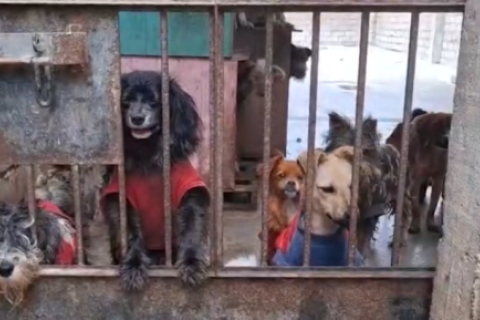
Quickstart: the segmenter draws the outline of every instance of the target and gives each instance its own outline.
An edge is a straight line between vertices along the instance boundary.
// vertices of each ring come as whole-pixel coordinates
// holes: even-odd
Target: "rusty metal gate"
[[[269,167],[272,72],[273,20],[271,13],[281,10],[313,11],[313,30],[308,139],[309,153],[307,186],[313,186],[313,150],[315,142],[320,25],[321,12],[345,11],[362,12],[356,122],[361,123],[363,115],[370,12],[394,11],[411,13],[409,56],[405,93],[403,137],[408,134],[412,100],[420,12],[463,12],[465,0],[408,0],[404,1],[336,0],[291,0],[279,1],[257,0],[42,0],[0,0],[0,165],[28,164],[29,199],[33,198],[33,165],[49,163],[71,165],[78,185],[78,166],[90,164],[114,164],[120,167],[120,185],[125,186],[120,105],[120,56],[117,18],[119,9],[158,10],[162,17],[162,67],[165,84],[168,70],[166,10],[202,10],[210,13],[210,95],[212,124],[210,128],[211,152],[210,188],[212,192],[212,217],[210,223],[211,263],[209,277],[204,285],[193,290],[182,286],[172,265],[172,252],[167,249],[167,266],[150,270],[150,283],[142,293],[127,293],[120,289],[117,267],[97,268],[85,266],[79,254],[79,266],[66,268],[45,265],[23,304],[12,309],[8,303],[0,302],[1,319],[193,319],[300,319],[347,320],[359,319],[382,320],[390,319],[413,320],[428,319],[434,269],[399,267],[400,247],[400,217],[403,201],[398,201],[391,268],[307,268],[309,254],[305,255],[304,268],[266,267],[267,242],[262,241],[262,266],[255,268],[226,268],[222,266],[223,247],[222,188],[221,170],[222,156],[223,86],[223,12],[264,8],[268,14],[266,28],[266,53],[264,165]],[[358,200],[360,148],[355,148],[352,204]],[[399,195],[404,194],[408,142],[402,145]],[[123,253],[127,246],[125,191],[120,190]],[[355,249],[356,210],[352,206],[350,248]],[[169,142],[168,108],[163,108],[163,138]],[[262,193],[264,200],[268,194],[268,170],[264,170]],[[262,202],[262,231],[266,234],[267,202]],[[166,248],[170,248],[172,229],[166,228]],[[162,104],[168,105],[168,94],[163,85]],[[307,197],[307,218],[312,207],[311,193]],[[165,197],[164,212],[170,212],[169,197]],[[361,126],[357,126],[356,145],[360,144]],[[76,208],[80,208],[80,194],[76,187]],[[168,177],[170,163],[164,163],[164,173]],[[170,194],[170,183],[164,183],[165,193]],[[22,72],[10,70],[17,65],[23,66]],[[76,222],[80,221],[80,213],[76,212]],[[311,243],[307,235],[306,250]],[[31,215],[36,210],[31,202]],[[164,155],[170,154],[165,146]],[[166,221],[173,218],[167,214]]]

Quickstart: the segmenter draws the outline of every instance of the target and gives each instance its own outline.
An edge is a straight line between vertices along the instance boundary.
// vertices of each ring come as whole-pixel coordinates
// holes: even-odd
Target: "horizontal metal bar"
[[[259,267],[249,268],[235,268],[224,268],[215,272],[211,271],[208,276],[220,278],[343,278],[347,279],[358,278],[376,278],[374,279],[397,278],[415,279],[424,278],[433,278],[435,274],[435,268],[367,268],[363,267],[359,268],[315,268],[311,267],[305,268],[300,267],[290,268]],[[49,277],[118,277],[118,270],[114,268],[82,267],[43,267],[40,271],[40,276]],[[148,271],[151,277],[178,277],[178,270],[171,268],[156,268]]]
[[[276,1],[272,0],[0,0],[0,4],[31,5],[91,5],[114,6],[127,6],[131,7],[144,6],[174,6],[178,7],[195,6],[230,6],[234,7],[243,6],[273,6],[277,7],[290,6],[309,6],[313,8],[325,7],[334,8],[358,7],[395,8],[421,7],[428,8],[436,8],[457,6],[460,7],[465,5],[466,0],[374,0],[280,0]]]
[[[83,32],[42,32],[38,33],[0,33],[0,65],[5,64],[41,64],[62,65],[79,65],[84,66],[88,63],[87,42],[87,33]],[[33,47],[33,40],[34,36],[38,36],[41,42],[41,45],[44,51],[40,57]]]

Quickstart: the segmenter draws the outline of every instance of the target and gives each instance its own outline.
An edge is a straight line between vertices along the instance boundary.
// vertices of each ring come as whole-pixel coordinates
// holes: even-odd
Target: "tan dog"
[[[336,231],[340,225],[348,229],[349,225],[351,198],[352,170],[354,159],[354,147],[350,146],[342,146],[329,153],[326,153],[319,149],[315,149],[315,161],[316,167],[313,197],[312,233],[323,235],[330,234]],[[383,214],[383,208],[381,205],[378,210],[363,210],[359,209],[359,217],[356,230],[358,247],[362,255],[366,255],[369,249],[370,240],[373,236],[374,226],[379,215]],[[368,185],[370,176],[371,177],[380,175],[379,169],[362,160],[360,166],[360,177],[361,175],[360,187]],[[307,151],[300,154],[297,161],[302,168],[307,172]]]
[[[320,235],[328,235],[336,232],[339,226],[345,223],[348,216],[348,211],[350,206],[351,194],[350,187],[352,176],[352,168],[350,160],[351,152],[349,147],[342,147],[328,154],[319,149],[315,149],[314,156],[316,168],[314,181],[313,196],[312,229],[312,233]],[[307,150],[298,156],[297,162],[307,175]]]

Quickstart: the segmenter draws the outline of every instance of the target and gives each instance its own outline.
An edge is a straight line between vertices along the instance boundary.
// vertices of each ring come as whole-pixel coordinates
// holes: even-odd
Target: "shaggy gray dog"
[[[36,277],[41,264],[49,264],[70,265],[76,262],[76,254],[77,248],[74,221],[74,206],[69,166],[52,166],[37,175],[35,190],[37,206],[35,217],[29,214],[28,205],[24,197],[19,203],[11,204],[4,202],[0,202],[0,291],[10,303],[17,305],[23,300],[24,292]],[[83,207],[85,210],[94,198],[89,199],[86,197]],[[84,217],[87,223],[90,212],[85,211]],[[88,236],[84,236],[86,247],[88,247]],[[22,170],[13,167],[11,171]],[[9,173],[10,178],[16,174]]]

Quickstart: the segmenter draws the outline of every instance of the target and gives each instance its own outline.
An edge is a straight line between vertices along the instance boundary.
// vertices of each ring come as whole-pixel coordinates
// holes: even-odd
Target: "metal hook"
[[[53,98],[53,93],[52,86],[53,88],[52,79],[52,73],[51,66],[47,64],[41,65],[35,62],[34,67],[35,81],[36,97],[37,103],[42,107],[48,107],[52,104]]]
[[[53,100],[53,86],[51,65],[47,63],[43,64],[33,61],[35,80],[36,99],[38,104],[42,107],[47,107],[51,105]],[[35,33],[32,38],[32,45],[37,57],[41,57],[45,53],[46,49],[40,35]]]

